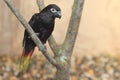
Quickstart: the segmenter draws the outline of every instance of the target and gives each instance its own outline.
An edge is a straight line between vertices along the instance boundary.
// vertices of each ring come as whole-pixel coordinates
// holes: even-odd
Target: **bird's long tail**
[[[32,55],[34,51],[34,49],[35,48],[31,49],[28,53],[24,47],[21,58],[19,65],[19,68],[22,70],[26,70],[28,66]]]

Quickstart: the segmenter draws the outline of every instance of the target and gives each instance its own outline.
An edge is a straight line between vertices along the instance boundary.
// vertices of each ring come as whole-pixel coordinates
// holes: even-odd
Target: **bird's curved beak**
[[[56,13],[56,17],[60,19],[62,15],[61,12],[62,11],[57,11]]]

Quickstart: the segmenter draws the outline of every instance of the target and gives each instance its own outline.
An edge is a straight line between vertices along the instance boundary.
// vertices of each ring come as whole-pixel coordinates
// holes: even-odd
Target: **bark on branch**
[[[36,0],[37,5],[39,9],[40,12],[44,7],[44,0]]]
[[[70,20],[68,29],[65,40],[64,41],[63,48],[61,48],[65,50],[65,53],[68,53],[64,55],[67,55],[65,56],[71,57],[73,50],[73,49],[75,42],[77,34],[78,34],[79,26],[82,14],[83,6],[85,0],[74,0],[74,4],[73,5],[71,19]]]
[[[30,26],[20,13],[18,12],[10,1],[11,0],[4,0],[4,1],[7,5],[17,18],[26,30],[27,30],[31,37],[34,42],[41,51],[46,58],[47,58],[50,63],[57,67],[59,67],[54,58],[51,57],[48,52],[46,48],[41,42],[36,35]]]

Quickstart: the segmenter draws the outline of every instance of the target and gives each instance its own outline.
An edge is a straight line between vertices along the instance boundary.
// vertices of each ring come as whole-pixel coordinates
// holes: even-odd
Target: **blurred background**
[[[120,5],[119,7],[120,1],[118,0],[85,0],[85,1],[82,18],[81,21],[79,31],[77,38],[76,43],[74,50],[74,54],[94,54],[104,53],[115,54],[113,55],[119,54],[120,50],[120,30],[119,32],[120,26]],[[20,54],[22,49],[22,45],[23,33],[24,29],[21,24],[20,24],[16,18],[11,12],[4,2],[1,0],[0,3],[0,32],[1,36],[0,43],[0,54]],[[71,13],[72,3],[73,5],[73,0],[66,0],[68,1],[60,0],[45,0],[45,5],[47,5],[53,3],[59,5],[62,10],[62,18],[61,20],[57,19],[56,20],[55,30],[54,30],[53,34],[58,44],[61,44],[63,42],[67,29]],[[29,20],[33,14],[39,12],[38,8],[36,4],[36,0],[11,0],[12,2],[20,13],[21,13],[26,20],[29,21]],[[62,35],[61,33],[62,31]]]
[[[120,0],[85,0],[84,9],[83,8],[82,18],[80,24],[79,32],[78,33],[76,43],[74,48],[73,55],[74,56],[72,59],[74,63],[76,62],[74,62],[76,55],[78,58],[77,66],[79,62],[80,64],[81,59],[85,59],[86,61],[86,58],[81,58],[80,60],[80,57],[86,55],[91,56],[98,55],[106,55],[114,56],[118,58],[119,58],[120,54],[120,4]],[[3,0],[0,0],[0,32],[1,36],[0,41],[0,55],[8,55],[6,56],[13,55],[21,55],[22,49],[22,44],[24,29],[23,27],[9,9],[6,5]],[[59,21],[59,19],[56,19],[55,29],[54,30],[53,34],[58,44],[60,44],[63,42],[68,26],[72,8],[72,5],[74,0],[43,0],[45,1],[45,5],[52,4],[56,4],[61,7],[62,13],[62,17]],[[35,13],[39,12],[38,8],[36,4],[36,0],[11,0],[11,1],[17,9],[23,16],[27,21],[29,21],[32,15]],[[37,55],[41,53],[36,50],[34,55]],[[51,52],[51,50],[49,48],[48,44],[46,44],[49,51]],[[102,57],[109,60],[108,56],[107,57],[103,56]],[[7,59],[9,61],[8,57],[4,59],[6,60]],[[19,60],[17,59],[21,56],[19,56],[15,59]],[[112,79],[115,80],[120,80],[118,79]],[[111,80],[109,79],[104,79],[107,80]],[[101,60],[101,57],[102,56],[98,56],[100,57]],[[77,79],[73,79],[71,80],[75,80]],[[89,73],[93,74],[92,72]],[[62,35],[61,33],[62,31]]]

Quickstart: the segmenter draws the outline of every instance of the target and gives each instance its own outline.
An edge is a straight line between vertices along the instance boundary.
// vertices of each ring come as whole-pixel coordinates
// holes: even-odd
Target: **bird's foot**
[[[39,33],[34,33],[38,36],[39,36]],[[29,35],[28,38],[31,38]]]

